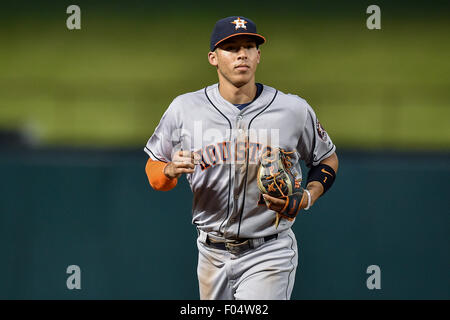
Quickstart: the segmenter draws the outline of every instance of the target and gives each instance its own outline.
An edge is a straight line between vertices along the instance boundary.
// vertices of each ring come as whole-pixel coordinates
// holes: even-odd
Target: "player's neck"
[[[243,104],[251,102],[255,98],[257,90],[254,78],[250,81],[246,84],[240,87],[236,87],[231,83],[227,81],[219,81],[219,91],[222,97],[229,102],[233,104]]]

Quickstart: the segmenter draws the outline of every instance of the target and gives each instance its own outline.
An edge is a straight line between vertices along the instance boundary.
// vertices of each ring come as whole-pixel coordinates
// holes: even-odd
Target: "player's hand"
[[[164,169],[164,174],[170,179],[176,178],[180,177],[182,173],[193,173],[195,167],[194,162],[195,164],[195,155],[193,152],[185,150],[179,150],[181,151],[175,152],[174,156],[172,160]]]
[[[266,203],[266,206],[270,209],[274,211],[279,212],[283,209],[286,204],[286,200],[284,199],[276,198],[271,196],[267,194],[263,194],[263,197]],[[304,209],[307,205],[307,201],[302,201],[302,203],[300,209]],[[307,194],[303,193],[302,197],[305,198]],[[307,199],[302,199],[305,200]]]
[[[267,208],[268,208],[274,211],[279,212],[283,209],[286,203],[286,200],[278,198],[273,197],[268,195],[269,194],[263,194],[263,197],[266,203]]]

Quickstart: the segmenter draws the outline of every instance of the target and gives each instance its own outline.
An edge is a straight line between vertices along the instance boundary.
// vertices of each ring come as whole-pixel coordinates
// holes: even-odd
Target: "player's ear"
[[[208,60],[211,65],[216,67],[218,66],[217,55],[217,48],[216,50],[212,52],[210,51],[208,54]]]
[[[260,61],[261,52],[259,48],[257,50],[257,62],[259,65]]]

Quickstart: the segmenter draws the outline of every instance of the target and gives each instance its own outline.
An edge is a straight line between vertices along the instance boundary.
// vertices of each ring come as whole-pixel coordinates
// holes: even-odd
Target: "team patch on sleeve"
[[[318,135],[324,142],[327,141],[327,133],[320,123],[318,119],[316,121],[316,128]]]

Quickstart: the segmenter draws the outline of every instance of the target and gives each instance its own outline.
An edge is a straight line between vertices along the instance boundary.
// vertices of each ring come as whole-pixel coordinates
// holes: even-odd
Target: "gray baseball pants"
[[[277,239],[272,239],[254,248],[239,254],[235,254],[228,251],[210,247],[205,242],[206,236],[205,232],[200,232],[197,242],[199,254],[197,271],[199,283],[200,299],[205,300],[289,300],[293,289],[298,261],[298,251],[296,239],[293,230],[289,229],[279,233]]]

